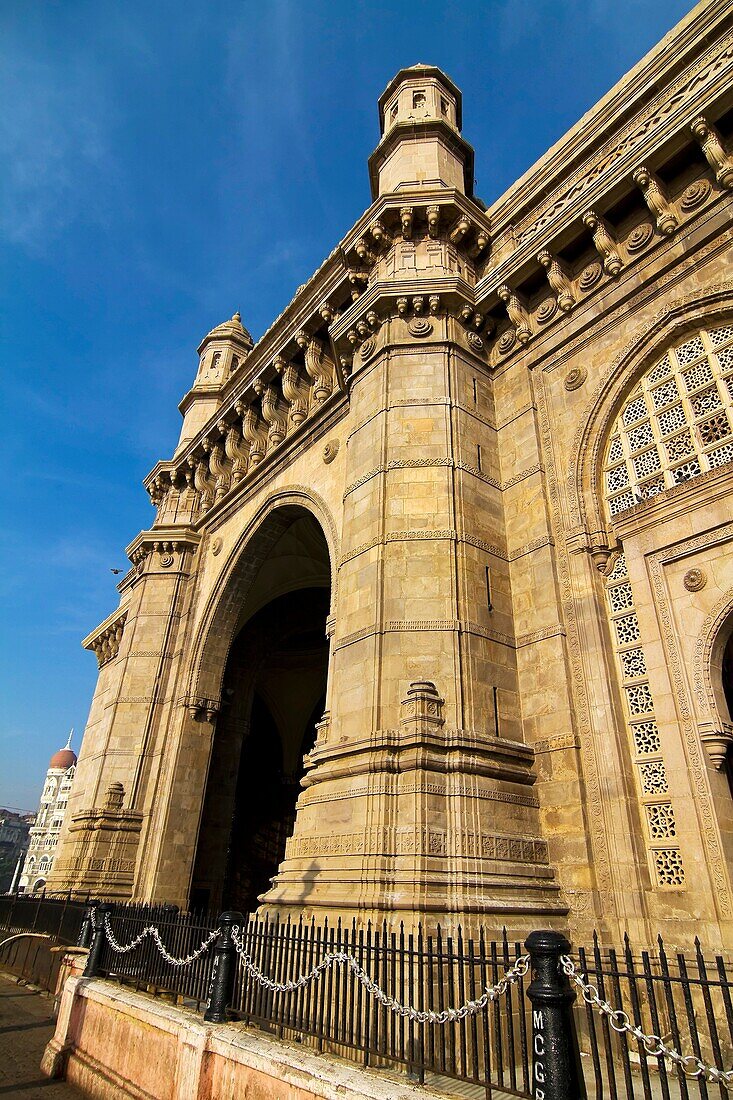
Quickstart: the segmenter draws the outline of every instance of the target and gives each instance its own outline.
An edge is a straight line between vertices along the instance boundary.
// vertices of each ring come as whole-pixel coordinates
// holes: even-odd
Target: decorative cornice
[[[570,216],[569,212],[591,204],[600,190],[608,191],[616,178],[629,171],[628,167],[647,159],[673,125],[682,126],[702,110],[719,90],[724,89],[731,57],[730,10],[725,0],[718,0],[699,6],[609,91],[580,121],[487,210],[497,233],[512,223],[517,242],[532,247],[550,225]],[[709,42],[717,35],[717,39],[701,59],[698,55],[700,41]],[[620,130],[616,120],[620,117],[630,119]],[[578,166],[568,175],[568,163]]]
[[[82,647],[87,650],[93,650],[97,658],[99,669],[117,656],[128,612],[124,609],[115,611],[107,619],[82,641]]]
[[[139,571],[145,561],[153,554],[159,554],[159,564],[164,568],[170,568],[174,563],[173,555],[196,550],[201,540],[201,534],[191,527],[170,525],[140,532],[126,550],[126,555]]]

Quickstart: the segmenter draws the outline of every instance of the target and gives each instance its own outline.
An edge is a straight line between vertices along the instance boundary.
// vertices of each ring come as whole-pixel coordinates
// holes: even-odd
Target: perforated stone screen
[[[644,375],[626,401],[614,426],[606,452],[604,468],[604,493],[610,516],[615,516],[642,500],[733,460],[733,328],[732,324],[703,331],[672,349]]]

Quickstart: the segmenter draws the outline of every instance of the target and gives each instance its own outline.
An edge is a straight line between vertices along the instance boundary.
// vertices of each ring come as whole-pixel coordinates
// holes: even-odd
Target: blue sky
[[[96,661],[78,643],[118,603],[112,567],[125,568],[124,547],[154,516],[140,481],[157,460],[171,455],[181,420],[176,406],[196,372],[195,349],[203,334],[238,308],[256,339],[369,204],[366,159],[378,141],[376,99],[396,70],[419,61],[442,66],[464,91],[464,134],[476,149],[477,193],[489,203],[517,178],[687,12],[690,4],[676,0],[564,0],[400,3],[252,2],[127,3],[4,0],[0,12],[0,309],[4,405],[3,519],[0,542],[0,806],[35,808],[49,755],[85,723],[96,677]]]

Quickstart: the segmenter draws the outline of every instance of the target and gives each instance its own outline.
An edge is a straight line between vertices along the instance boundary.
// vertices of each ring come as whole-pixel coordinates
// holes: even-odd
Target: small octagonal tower
[[[198,348],[199,368],[192,388],[178,406],[184,417],[178,449],[184,448],[218,408],[225,385],[252,349],[253,341],[249,332],[242,324],[240,312],[236,311],[231,319],[217,326],[205,336]]]
[[[420,64],[399,71],[390,82],[378,102],[382,138],[369,163],[372,198],[386,193],[422,187],[429,188],[448,187],[472,196],[474,156],[473,148],[461,137],[462,113],[462,97],[459,90],[445,73],[435,66]]]

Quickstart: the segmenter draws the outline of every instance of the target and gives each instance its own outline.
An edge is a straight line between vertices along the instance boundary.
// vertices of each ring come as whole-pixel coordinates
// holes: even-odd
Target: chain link
[[[321,975],[333,964],[346,965],[370,995],[382,1005],[400,1016],[421,1023],[444,1024],[460,1020],[483,1011],[489,1002],[497,999],[529,971],[529,955],[520,956],[495,985],[486,987],[481,997],[466,1002],[458,1008],[448,1008],[441,1011],[422,1010],[403,1004],[383,991],[350,953],[341,951],[328,953],[309,973],[284,983],[277,983],[258,969],[244,948],[241,938],[240,926],[232,926],[232,938],[244,968],[258,984],[274,993],[288,993],[303,988],[312,981],[320,979]]]
[[[560,962],[563,972],[581,991],[584,1001],[595,1007],[608,1018],[609,1026],[619,1034],[627,1033],[634,1036],[643,1046],[647,1054],[658,1058],[663,1057],[667,1058],[680,1068],[685,1077],[692,1079],[702,1079],[729,1089],[733,1088],[733,1069],[726,1071],[719,1068],[707,1065],[694,1055],[683,1056],[679,1051],[666,1045],[660,1036],[653,1033],[646,1035],[638,1025],[632,1024],[628,1014],[623,1010],[615,1009],[601,997],[596,986],[588,981],[586,975],[577,970],[571,958],[566,955],[561,955]]]
[[[125,954],[135,949],[149,935],[154,941],[160,953],[169,964],[176,967],[185,967],[200,958],[208,950],[219,935],[220,929],[214,930],[201,944],[196,950],[187,956],[178,958],[170,955],[162,941],[159,929],[155,926],[149,925],[144,928],[141,933],[126,945],[119,944],[115,937],[111,927],[110,919],[107,914],[104,919],[104,929],[109,945],[116,954]]]

